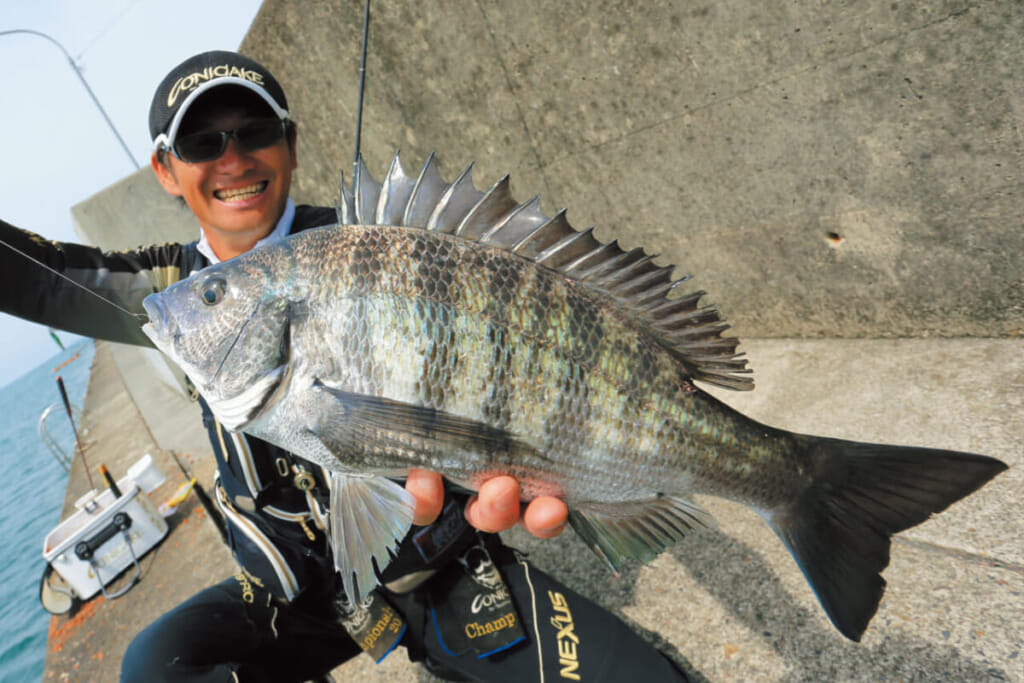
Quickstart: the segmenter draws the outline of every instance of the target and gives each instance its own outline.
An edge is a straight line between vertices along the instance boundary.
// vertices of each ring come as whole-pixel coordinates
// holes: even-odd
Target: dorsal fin
[[[703,290],[672,298],[668,295],[690,276],[672,280],[673,266],[657,266],[653,255],[638,247],[625,252],[615,240],[604,244],[593,235],[593,228],[579,232],[568,223],[564,210],[549,218],[540,209],[539,196],[519,204],[511,197],[508,175],[483,193],[472,182],[472,164],[451,184],[443,181],[432,153],[415,179],[405,173],[397,152],[383,183],[376,183],[360,158],[351,190],[346,187],[343,175],[337,208],[339,223],[355,225],[394,225],[453,233],[462,238],[502,248],[554,270],[619,303],[646,326],[655,339],[685,365],[693,378],[731,389],[748,390],[754,387],[744,355],[736,353],[737,338],[721,336],[728,327],[713,306],[699,304]]]

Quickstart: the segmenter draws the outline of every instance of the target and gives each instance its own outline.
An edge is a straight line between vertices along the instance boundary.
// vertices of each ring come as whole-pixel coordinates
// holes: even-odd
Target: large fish
[[[696,492],[746,503],[760,513],[792,553],[836,627],[850,639],[859,640],[882,596],[891,535],[921,522],[978,488],[1007,467],[993,458],[933,449],[874,445],[790,433],[749,420],[695,386],[696,379],[736,389],[753,388],[745,362],[714,308],[698,305],[703,291],[675,297],[671,266],[659,268],[641,248],[628,251],[571,228],[562,213],[548,219],[535,199],[519,205],[511,198],[507,176],[485,193],[474,188],[469,169],[450,185],[443,181],[431,157],[416,179],[406,174],[396,156],[382,185],[359,166],[351,193],[343,183],[338,226],[309,230],[211,267],[146,299],[149,338],[186,372],[225,427],[259,436],[331,470],[331,537],[346,592],[363,594],[376,584],[373,561],[381,568],[412,522],[412,500],[394,481],[415,467],[435,470],[470,490],[496,474],[512,474],[522,482],[524,500],[546,493],[567,501],[572,526],[614,571],[627,557],[647,561],[710,516],[689,499]]]

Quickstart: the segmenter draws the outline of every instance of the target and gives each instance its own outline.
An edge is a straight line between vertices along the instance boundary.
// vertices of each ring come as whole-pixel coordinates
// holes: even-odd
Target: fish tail
[[[797,435],[797,445],[811,464],[814,476],[812,484],[791,504],[765,515],[772,527],[790,550],[832,622],[848,638],[857,642],[877,609],[886,584],[880,573],[889,564],[891,535],[924,521],[974,491],[1008,467],[1001,461],[984,456],[933,449],[866,444],[834,439]]]

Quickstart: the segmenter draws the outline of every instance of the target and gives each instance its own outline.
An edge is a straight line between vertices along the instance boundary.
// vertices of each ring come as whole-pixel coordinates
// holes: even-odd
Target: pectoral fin
[[[391,560],[391,556],[412,525],[416,499],[400,485],[383,477],[331,473],[330,527],[335,566],[341,575],[344,589],[350,600],[354,602],[369,593],[378,583],[374,562],[378,570],[383,570]]]
[[[543,455],[508,431],[470,418],[431,408],[380,397],[343,391],[318,383],[316,387],[330,397],[329,406],[325,408],[313,431],[317,437],[328,449],[337,454],[372,451],[382,457],[432,453],[486,461],[501,460],[524,463],[529,459],[544,459]],[[410,467],[423,464],[411,459],[399,464]]]

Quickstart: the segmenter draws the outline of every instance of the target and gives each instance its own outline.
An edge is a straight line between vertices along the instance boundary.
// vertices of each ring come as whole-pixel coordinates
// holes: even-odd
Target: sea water
[[[0,578],[0,681],[38,681],[43,675],[49,617],[39,601],[39,584],[45,565],[42,553],[44,536],[58,524],[67,484],[67,474],[40,438],[37,426],[42,412],[53,403],[59,407],[46,419],[49,430],[65,453],[74,454],[74,433],[62,403],[56,377],[61,375],[73,407],[80,409],[86,392],[94,349],[92,342],[80,342],[0,389],[0,470],[4,492],[0,499],[0,537],[3,547]],[[77,358],[55,372],[55,368],[76,355]]]

